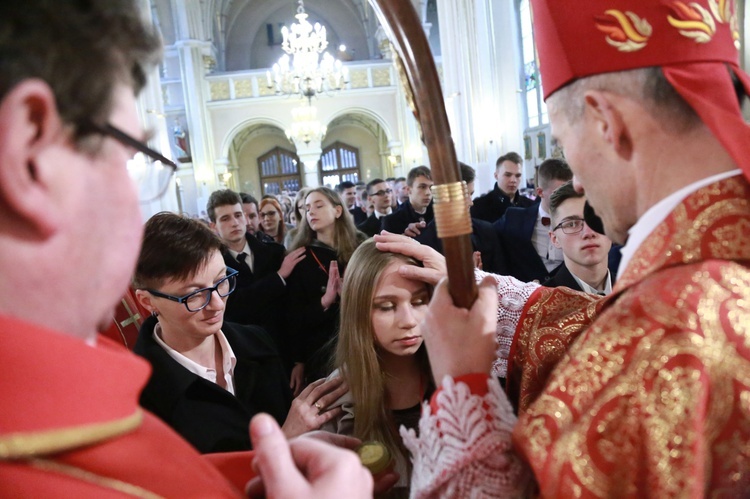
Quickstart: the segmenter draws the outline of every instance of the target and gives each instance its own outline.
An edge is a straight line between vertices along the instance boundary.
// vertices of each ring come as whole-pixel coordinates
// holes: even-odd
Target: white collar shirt
[[[608,269],[605,282],[605,286],[603,290],[597,289],[591,286],[587,283],[571,272],[571,274],[583,291],[590,294],[596,294],[602,296],[608,296],[612,291],[611,275]]]
[[[154,339],[166,352],[171,357],[179,364],[189,371],[208,381],[217,384],[217,370],[203,366],[197,363],[175,350],[165,343],[161,337],[161,325],[157,323],[154,329],[153,335]],[[220,331],[215,334],[221,348],[224,376],[224,380],[226,384],[226,390],[235,395],[234,380],[234,371],[237,361],[232,349],[223,333]]]

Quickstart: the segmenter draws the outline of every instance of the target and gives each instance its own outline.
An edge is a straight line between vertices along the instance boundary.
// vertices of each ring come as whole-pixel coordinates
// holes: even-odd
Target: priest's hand
[[[399,268],[399,274],[406,278],[425,282],[434,286],[448,273],[444,256],[439,253],[429,246],[423,245],[411,238],[382,231],[374,236],[376,246],[380,251],[398,253],[411,257],[421,262],[425,267],[419,267],[412,265],[404,265]]]
[[[447,279],[443,279],[436,288],[421,327],[435,380],[442,380],[445,375],[454,377],[474,373],[489,374],[492,364],[495,359],[496,345],[497,309],[498,303],[495,278],[488,276],[483,279],[478,288],[478,297],[469,311],[455,306],[449,293]]]
[[[360,498],[371,498],[373,494],[373,478],[354,452],[336,447],[315,439],[303,437],[288,441],[274,420],[266,414],[259,414],[251,420],[250,431],[256,455],[252,465],[260,475],[249,482],[245,490],[251,498],[262,496],[284,498],[289,497],[322,498],[335,497]]]

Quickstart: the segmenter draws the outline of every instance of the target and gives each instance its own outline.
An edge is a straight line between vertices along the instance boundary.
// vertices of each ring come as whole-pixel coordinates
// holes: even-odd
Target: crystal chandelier
[[[316,22],[314,26],[307,21],[308,16],[305,12],[303,0],[299,0],[296,17],[299,23],[293,23],[290,28],[282,27],[281,31],[283,38],[282,49],[286,52],[272,68],[273,74],[267,70],[267,86],[275,89],[276,94],[299,95],[307,98],[309,103],[317,94],[339,90],[348,82],[348,72],[339,60],[335,59],[327,52],[323,52],[328,45],[325,27]]]
[[[301,106],[292,109],[292,124],[290,128],[285,131],[288,138],[298,145],[302,143],[308,145],[312,142],[320,143],[326,133],[326,128],[317,118],[317,107],[308,104]]]

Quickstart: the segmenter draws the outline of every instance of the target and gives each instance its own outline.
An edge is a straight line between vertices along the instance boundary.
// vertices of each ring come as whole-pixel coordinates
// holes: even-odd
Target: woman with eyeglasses
[[[288,341],[291,345],[294,364],[291,379],[293,392],[298,393],[307,383],[328,375],[332,350],[331,340],[335,337],[338,326],[339,307],[338,302],[341,284],[341,280],[345,267],[358,245],[366,239],[366,235],[356,229],[351,215],[344,205],[338,193],[328,187],[317,187],[308,191],[304,201],[305,215],[297,229],[297,234],[289,250],[306,247],[305,258],[299,262],[287,280],[289,310],[287,325]]]
[[[213,232],[202,223],[170,213],[159,213],[146,222],[143,244],[134,279],[137,300],[153,315],[142,324],[134,351],[150,362],[153,372],[141,396],[141,405],[161,418],[202,453],[244,450],[251,448],[248,431],[249,420],[258,412],[267,412],[277,420],[289,438],[317,428],[336,415],[319,412],[319,407],[334,400],[347,390],[342,384],[313,383],[293,401],[284,367],[271,338],[262,328],[224,322],[223,318],[227,297],[235,288],[237,271],[227,268],[221,254],[221,242]]]
[[[284,219],[282,207],[279,202],[275,197],[269,195],[262,198],[259,204],[259,215],[261,219],[261,227],[264,233],[272,238],[276,242],[280,244],[284,243],[285,236],[287,229]]]

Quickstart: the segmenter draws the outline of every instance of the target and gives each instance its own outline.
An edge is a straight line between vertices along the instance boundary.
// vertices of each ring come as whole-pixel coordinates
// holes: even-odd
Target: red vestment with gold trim
[[[639,247],[610,296],[601,299],[562,288],[538,288],[529,298],[520,319],[508,361],[508,390],[520,409],[517,423],[497,381],[484,375],[463,376],[454,381],[447,377],[420,420],[418,437],[413,431],[401,433],[414,457],[413,497],[507,497],[527,494],[526,475],[519,467],[519,457],[530,467],[541,497],[746,497],[750,488],[750,227],[750,183],[739,175],[701,188],[682,201]]]
[[[521,411],[514,435],[515,447],[531,466],[543,497],[616,497],[649,495],[655,497],[736,497],[750,490],[750,185],[739,175],[707,186],[688,196],[642,243],[610,296],[599,301],[565,290],[539,288],[529,301],[512,348],[509,372],[509,387],[517,393]]]
[[[138,398],[150,372],[148,364],[122,347],[101,336],[96,346],[89,346],[79,339],[7,316],[0,316],[0,363],[5,371],[0,378],[0,496],[12,497],[242,497],[241,491],[252,474],[250,452],[203,456],[160,420],[138,406]]]

